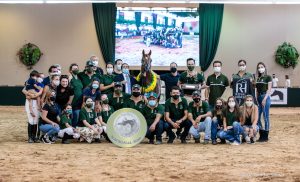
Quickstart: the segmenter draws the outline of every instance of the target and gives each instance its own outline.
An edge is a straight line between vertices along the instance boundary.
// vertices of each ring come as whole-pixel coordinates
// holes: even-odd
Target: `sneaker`
[[[161,140],[157,140],[155,144],[158,145],[162,144],[162,141]]]
[[[52,144],[54,144],[56,140],[57,139],[53,137],[49,137],[48,135],[48,141]]]
[[[229,144],[233,145],[240,145],[240,143],[236,141],[235,141]]]
[[[212,140],[212,145],[217,145],[217,141],[216,140]]]
[[[181,135],[181,133],[176,133],[176,138],[179,139],[180,139]]]
[[[204,141],[204,145],[208,144],[209,142],[209,140],[205,139]]]
[[[183,144],[187,144],[187,141],[185,139],[181,139],[181,143]]]
[[[200,137],[199,139],[195,139],[195,143],[200,143]]]
[[[250,138],[251,137],[247,136],[246,135],[245,140],[247,144],[251,144]]]
[[[34,143],[34,140],[31,138],[29,138],[28,141],[28,143]]]
[[[186,140],[191,140],[191,134],[188,134],[186,138]]]
[[[51,144],[50,140],[49,142],[49,137],[46,135],[45,135],[41,137],[41,141],[46,144]]]
[[[69,144],[71,143],[67,140],[62,140],[62,144]]]
[[[171,137],[170,135],[169,138],[167,142],[169,144],[173,143],[173,142],[175,138],[175,136]]]
[[[96,138],[94,141],[94,142],[99,143],[101,143],[100,139]]]
[[[220,145],[221,144],[226,144],[226,140],[225,139],[221,139]]]
[[[255,144],[255,140],[252,138],[250,138],[250,140],[251,144]]]

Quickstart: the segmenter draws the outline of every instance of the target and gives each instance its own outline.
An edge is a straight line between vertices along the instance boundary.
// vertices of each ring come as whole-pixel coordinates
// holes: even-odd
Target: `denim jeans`
[[[185,140],[189,132],[190,127],[192,126],[192,122],[188,120],[183,121],[180,125],[181,130],[183,127],[184,129],[184,130],[181,135],[180,138],[181,140]],[[175,138],[175,135],[173,131],[172,132],[173,127],[170,123],[166,123],[164,126],[164,128],[166,131],[169,137],[174,138]]]
[[[53,136],[57,134],[58,134],[58,133],[60,130],[59,126],[55,127],[53,125],[49,124],[42,124],[41,126],[40,124],[40,129],[43,133],[47,133],[48,136]]]
[[[225,139],[231,142],[237,141],[236,142],[240,143],[240,135],[244,135],[243,128],[240,124],[239,122],[235,121],[232,126],[233,126],[233,128],[226,130],[228,131],[223,131],[219,134],[221,139]]]
[[[80,109],[78,110],[73,110],[72,115],[72,125],[75,129],[76,128],[79,118]]]
[[[152,125],[150,125],[146,128],[149,128],[147,129],[146,138],[148,138],[150,140],[154,140],[154,135],[156,135],[156,140],[162,141],[162,134],[164,130],[164,121],[160,120],[156,125],[156,127],[154,131],[152,132],[149,130],[150,126]]]
[[[211,129],[211,139],[214,141],[218,140],[217,139],[218,136],[220,139],[220,133],[224,130],[218,129],[218,120],[212,120]]]
[[[211,117],[206,117],[204,121],[199,123],[196,129],[193,125],[190,129],[189,132],[195,139],[200,139],[200,135],[199,132],[205,132],[205,136],[204,138],[205,140],[209,140],[211,137],[211,129],[212,121]]]
[[[262,106],[262,102],[265,96],[265,94],[261,94],[263,95],[259,95],[257,99],[258,99],[258,108],[259,112],[258,119],[258,125],[260,130],[263,130],[263,128],[261,120],[261,115],[263,114],[264,119],[265,123],[265,127],[264,129],[265,131],[269,131],[270,126],[269,113],[271,102],[269,95],[266,100],[266,103],[264,107]]]

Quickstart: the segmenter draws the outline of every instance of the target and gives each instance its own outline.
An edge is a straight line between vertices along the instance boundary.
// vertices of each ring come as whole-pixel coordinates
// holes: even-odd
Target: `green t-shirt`
[[[202,100],[200,106],[198,106],[198,107],[194,105],[194,101],[193,101],[189,103],[188,109],[188,113],[191,113],[193,117],[194,120],[200,115],[206,114],[210,109],[209,110],[209,106],[207,102],[203,101]],[[201,118],[201,121],[199,122],[203,122],[205,119],[206,118]]]
[[[103,84],[105,86],[112,84],[114,81],[115,74],[114,76],[114,74],[110,75],[107,74],[103,75],[102,75],[100,79],[101,84]],[[110,88],[106,90],[101,91],[102,94],[106,94],[113,93],[114,89],[112,86],[111,88]]]
[[[123,91],[120,97],[117,97],[113,94],[115,93],[112,93],[108,94],[109,104],[110,105],[115,109],[116,112],[118,110],[124,108],[124,105],[126,104],[124,104],[127,99],[128,101],[128,97],[129,99],[131,95],[125,93]]]
[[[143,108],[141,113],[143,114],[146,120],[148,126],[152,124],[153,123],[155,119],[157,114],[163,115],[162,116],[163,118],[164,112],[164,107],[162,105],[158,104],[159,105],[152,110],[148,105],[147,107],[147,105]]]
[[[268,89],[268,83],[271,82],[272,82],[272,80],[271,76],[267,75],[263,75],[263,76],[257,78],[256,84],[257,92],[260,94],[265,93]]]
[[[64,114],[60,116],[60,124],[59,122],[60,129],[64,129],[67,128],[66,123],[68,123],[71,127],[72,125],[72,120],[69,118]]]
[[[179,103],[177,105],[173,102],[173,98],[168,99],[165,103],[165,112],[169,112],[169,117],[174,121],[181,119],[184,115],[184,111],[186,111],[188,110],[188,106],[187,101],[185,98],[181,97],[179,99]]]
[[[238,114],[235,114],[235,112],[230,112],[229,110],[225,110],[223,111],[223,115],[226,119],[226,122],[227,126],[232,126],[234,121],[240,122],[240,119],[239,119],[241,115],[241,114],[239,111]]]
[[[209,91],[210,89],[209,96],[209,103],[210,105],[214,105],[217,98],[221,97],[223,94],[227,86],[229,86],[229,82],[227,77],[226,76],[222,74],[217,77],[216,76],[214,73],[207,78],[206,85],[209,86]]]
[[[72,101],[72,108],[75,109],[80,109],[82,102],[82,95],[83,85],[80,79],[79,78],[77,79],[74,77],[73,77],[70,82],[71,88],[73,89],[74,93],[74,97]]]
[[[114,108],[110,106],[108,111],[102,111],[97,115],[101,116],[104,123],[108,123],[107,122],[109,118],[114,112]]]
[[[180,73],[179,81],[183,84],[201,84],[205,81],[204,74],[202,73],[196,73],[198,74],[194,77],[188,77],[188,72],[186,71],[181,74]],[[184,89],[184,94],[192,95],[192,94],[194,90],[190,90],[186,89],[185,91]]]
[[[80,111],[79,115],[79,119],[78,126],[81,127],[85,127],[84,122],[83,124],[83,120],[85,120],[91,125],[95,124],[95,120],[97,117],[97,116],[94,110],[90,111],[92,112],[87,112],[85,108],[82,108]]]
[[[125,100],[124,104],[124,108],[130,108],[138,110],[140,113],[141,111],[145,106],[145,102],[146,101],[142,100],[136,103],[131,98],[127,98],[129,99]]]
[[[234,74],[232,75],[232,79],[238,79],[245,78],[249,78],[252,82],[253,80],[253,75],[251,73],[247,72],[241,76],[240,77],[239,73]]]
[[[98,74],[93,74],[91,77],[86,74],[84,70],[82,73],[81,71],[78,75],[78,77],[81,81],[83,86],[83,88],[85,88],[91,83],[94,78],[95,78],[99,79],[100,82],[100,79],[100,78]]]

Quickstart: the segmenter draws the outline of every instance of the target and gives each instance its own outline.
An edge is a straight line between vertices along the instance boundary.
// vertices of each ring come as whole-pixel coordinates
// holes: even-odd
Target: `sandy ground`
[[[272,131],[270,133],[270,142],[262,144],[257,143],[253,145],[243,144],[239,146],[232,146],[228,144],[215,146],[211,145],[195,144],[191,141],[185,145],[179,143],[179,141],[172,145],[164,144],[159,146],[146,144],[146,140],[141,144],[133,148],[126,149],[117,147],[112,144],[104,142],[100,144],[91,144],[75,143],[68,145],[63,145],[59,143],[50,145],[42,144],[30,144],[26,143],[26,119],[23,107],[0,107],[0,181],[122,181],[234,181],[300,181],[300,150],[298,138],[300,137],[300,108],[271,108]]]

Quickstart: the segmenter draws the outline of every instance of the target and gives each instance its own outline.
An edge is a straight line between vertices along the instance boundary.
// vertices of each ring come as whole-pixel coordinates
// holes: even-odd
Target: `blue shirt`
[[[181,75],[177,73],[177,75],[175,76],[172,75],[172,73],[166,73],[161,75],[160,74],[160,79],[164,81],[165,82],[166,90],[166,100],[170,98],[170,93],[173,86],[177,86],[178,81],[180,76]]]
[[[98,88],[94,94],[93,95],[91,87],[88,87],[84,89],[83,92],[83,96],[88,97],[90,97],[93,101],[100,100],[101,94],[100,90]]]
[[[45,78],[44,78],[42,83],[45,85],[49,85],[50,83],[50,77],[49,76]]]

